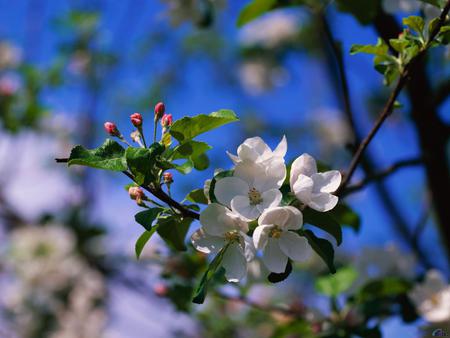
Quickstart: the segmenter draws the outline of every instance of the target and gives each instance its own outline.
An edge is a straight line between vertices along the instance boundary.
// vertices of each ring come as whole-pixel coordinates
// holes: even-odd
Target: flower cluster
[[[283,195],[280,189],[286,180],[287,172],[284,158],[287,151],[287,142],[285,136],[273,151],[268,146],[259,136],[245,140],[237,149],[237,155],[227,153],[235,166],[229,176],[216,180],[213,190],[215,200],[200,215],[201,228],[193,234],[191,240],[196,250],[209,254],[217,254],[222,251],[223,255],[222,265],[225,269],[225,275],[228,281],[236,282],[245,277],[247,270],[247,263],[255,257],[256,250],[262,250],[262,261],[269,270],[275,273],[284,273],[288,260],[303,261],[311,255],[311,249],[306,238],[300,235],[298,231],[302,228],[303,222],[302,210],[307,207],[323,212],[333,209],[338,201],[338,197],[333,194],[341,184],[341,173],[335,170],[319,173],[314,159],[308,154],[301,155],[292,164],[289,177],[290,195],[296,197],[292,203],[283,202]]]

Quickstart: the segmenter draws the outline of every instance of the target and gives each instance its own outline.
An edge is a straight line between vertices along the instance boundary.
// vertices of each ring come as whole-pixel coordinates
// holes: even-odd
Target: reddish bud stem
[[[163,102],[160,102],[156,104],[154,110],[155,117],[155,121],[156,121],[160,120],[163,116],[165,112],[165,106]]]

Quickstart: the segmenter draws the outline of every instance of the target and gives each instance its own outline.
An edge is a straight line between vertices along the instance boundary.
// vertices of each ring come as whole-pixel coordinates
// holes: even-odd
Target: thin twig
[[[346,196],[355,192],[359,191],[364,188],[369,184],[373,182],[382,180],[390,175],[403,168],[408,167],[422,165],[424,160],[420,158],[412,158],[414,159],[409,159],[396,162],[387,168],[381,171],[368,176],[363,179],[359,182],[347,187],[343,192],[342,190],[341,196]]]
[[[395,102],[400,93],[406,84],[410,75],[410,70],[418,59],[424,56],[424,55],[438,34],[441,28],[444,24],[447,16],[450,10],[450,0],[448,0],[446,5],[441,14],[438,22],[431,33],[429,39],[422,50],[406,65],[401,73],[397,83],[389,98],[380,115],[376,121],[372,129],[367,136],[363,139],[355,153],[341,185],[338,191],[338,195],[342,192],[350,181],[361,160],[364,153],[370,143],[373,139],[384,122],[393,110]]]

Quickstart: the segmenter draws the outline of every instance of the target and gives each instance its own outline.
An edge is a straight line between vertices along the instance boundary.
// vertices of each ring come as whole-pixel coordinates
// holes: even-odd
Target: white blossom
[[[6,41],[2,41],[4,42],[0,42],[0,69],[16,67],[21,61],[22,57],[22,51],[16,46]]]
[[[200,215],[200,222],[202,227],[193,234],[191,238],[192,243],[198,251],[208,254],[217,254],[226,246],[228,246],[223,257],[222,264],[225,269],[225,276],[229,282],[237,282],[246,276],[247,272],[247,262],[253,259],[255,251],[250,237],[246,235],[248,228],[248,224],[236,214],[225,207],[216,203],[211,203]]]
[[[266,163],[255,163],[245,160],[236,165],[233,176],[223,178],[217,181],[215,186],[214,193],[218,201],[227,206],[247,220],[254,220],[265,210],[272,207],[278,206],[282,198],[282,193],[278,190],[281,186],[286,175],[285,164],[281,161],[273,161]]]
[[[311,249],[306,239],[295,232],[301,228],[303,223],[303,216],[299,210],[290,206],[278,207],[266,210],[260,217],[258,221],[258,227],[254,230],[253,237],[255,248],[263,250],[262,260],[269,270],[276,273],[280,273],[284,272],[289,258],[295,261],[302,261],[307,259],[311,253]]]
[[[240,41],[243,46],[252,46],[256,45],[268,48],[275,48],[279,46],[295,40],[299,31],[299,16],[292,13],[280,12],[274,12],[253,21],[244,27],[240,32]]]
[[[423,316],[428,322],[433,323],[448,322],[450,319],[450,286],[439,271],[435,270],[429,270],[426,275],[423,283],[415,286],[413,290],[409,294],[409,296],[415,305],[417,310],[421,316]]]
[[[247,160],[256,163],[266,163],[269,161],[278,160],[284,162],[284,157],[287,151],[287,141],[285,135],[274,150],[272,151],[268,145],[264,142],[262,138],[258,137],[247,138],[237,149],[237,155],[233,155],[227,151],[228,155],[235,165],[245,160]]]
[[[318,211],[325,212],[334,208],[338,202],[338,197],[332,194],[334,192],[339,188],[342,178],[340,172],[336,170],[329,171],[322,173],[318,173],[316,162],[310,155],[305,153],[296,159],[293,163],[291,168],[290,181],[291,190],[301,202]]]
[[[244,89],[251,95],[259,95],[268,90],[285,85],[289,79],[289,74],[284,67],[274,64],[272,61],[259,57],[246,60],[239,66],[238,73],[239,80]]]

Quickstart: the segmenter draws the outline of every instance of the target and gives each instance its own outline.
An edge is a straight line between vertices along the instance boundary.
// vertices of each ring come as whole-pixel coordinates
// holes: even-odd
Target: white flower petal
[[[238,282],[246,276],[247,270],[247,262],[242,249],[239,244],[235,242],[229,246],[224,254],[222,264],[225,269],[225,275],[226,279],[230,282]]]
[[[294,207],[290,206],[285,206],[287,207],[283,207],[288,211],[289,218],[282,225],[288,230],[297,230],[301,228],[303,224],[303,216],[301,212],[301,211]]]
[[[306,238],[302,237],[296,233],[289,231],[285,231],[287,232],[283,232],[279,240],[279,245],[281,249],[287,256],[293,260],[298,261],[304,261],[310,257],[312,250],[307,241]]]
[[[317,167],[316,162],[313,157],[305,153],[298,157],[293,163],[291,167],[290,181],[291,189],[299,176],[300,175],[310,176],[317,173]]]
[[[237,152],[239,157],[241,161],[247,161],[256,162],[259,157],[259,155],[257,151],[255,149],[248,145],[244,143],[239,146]]]
[[[311,196],[311,200],[309,201],[308,206],[315,210],[322,212],[326,212],[331,210],[337,205],[338,201],[339,200],[337,196],[327,193],[317,193],[319,194],[314,194]]]
[[[211,236],[206,234],[202,228],[200,228],[191,235],[191,241],[196,250],[208,254],[216,254],[222,249],[225,244],[225,240],[223,237]]]
[[[200,222],[203,226],[203,230],[209,235],[223,237],[225,233],[233,230],[237,230],[248,231],[248,224],[237,215],[225,207],[221,205],[216,203],[211,203],[200,215]]]
[[[256,205],[250,205],[250,201],[248,197],[249,196],[235,196],[231,202],[231,207],[233,211],[243,217],[244,219],[249,220],[253,220],[257,218],[261,213],[258,209]]]
[[[273,208],[279,206],[280,203],[282,199],[282,193],[277,189],[270,189],[272,190],[265,191],[261,196],[263,200],[262,204],[257,205],[258,209],[262,212],[266,209]]]
[[[239,163],[235,167],[233,176],[247,182],[247,186],[254,187],[255,179],[261,177],[265,177],[265,168],[263,165],[252,162],[247,160],[244,160]]]
[[[259,218],[258,223],[260,225],[284,225],[287,221],[289,217],[288,211],[287,211],[285,207],[274,207],[276,208],[271,208],[264,211]]]
[[[267,158],[272,156],[272,152],[268,145],[265,143],[261,137],[252,137],[254,138],[249,138],[245,140],[243,144],[253,149],[258,155],[258,160],[264,160]],[[243,160],[245,159],[241,157],[242,161]]]
[[[270,232],[273,228],[275,226],[271,225],[260,225],[255,228],[255,229],[253,233],[253,241],[255,248],[259,250],[264,249],[268,241]]]
[[[328,171],[323,173],[317,173],[312,175],[311,177],[314,182],[314,186],[313,188],[314,192],[318,192],[331,193],[335,192],[339,187],[341,183],[342,177],[341,173],[337,170]]]
[[[287,152],[287,140],[285,134],[282,139],[275,149],[274,148],[273,154],[275,157],[284,158]]]
[[[214,194],[217,199],[220,203],[230,207],[231,201],[235,196],[240,195],[244,195],[248,194],[249,189],[249,185],[241,179],[236,177],[226,177],[221,179],[216,182],[214,190]]]
[[[270,237],[265,248],[264,248],[262,260],[265,265],[269,271],[277,273],[281,273],[285,271],[288,259],[288,258],[281,250],[279,246],[278,240]]]
[[[291,187],[292,192],[294,193],[298,200],[299,200],[305,204],[308,204],[310,201],[312,196],[312,192],[314,184],[313,180],[309,177],[302,174],[300,174],[297,178],[297,179],[293,184]]]
[[[240,160],[239,156],[234,155],[227,151],[226,152],[227,154],[234,164],[236,164],[240,162]]]
[[[249,262],[254,259],[254,258],[256,254],[256,249],[254,245],[253,241],[251,237],[246,235],[245,233],[241,233],[241,236],[243,240],[244,252],[245,257],[247,261],[248,262]]]

